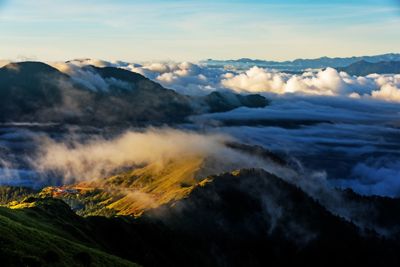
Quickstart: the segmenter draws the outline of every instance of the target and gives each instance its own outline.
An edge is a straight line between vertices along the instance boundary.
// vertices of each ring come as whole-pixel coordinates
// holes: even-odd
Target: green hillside
[[[79,230],[75,225],[81,225],[81,219],[72,212],[66,204],[58,200],[50,199],[38,199],[30,198],[20,205],[19,209],[11,209],[0,206],[0,261],[2,266],[103,266],[107,267],[112,266],[139,266],[135,264],[104,252]]]
[[[247,169],[209,177],[181,198],[149,209],[139,216],[115,216],[109,217],[97,216],[79,217],[61,200],[47,197],[41,198],[29,197],[10,208],[0,208],[0,259],[4,266],[136,266],[133,261],[145,266],[292,266],[324,266],[329,263],[341,266],[348,264],[356,266],[399,266],[400,260],[398,254],[400,243],[395,231],[391,235],[383,236],[372,229],[363,229],[338,215],[331,212],[299,188],[271,174],[259,169]],[[398,201],[388,199],[362,198],[356,195],[349,195],[363,207],[367,207],[370,203],[381,203],[381,210],[398,208]],[[399,225],[398,217],[387,218],[385,213],[375,222],[383,226],[381,220],[390,220],[390,225]],[[126,182],[127,187],[133,185],[137,179],[120,181],[114,176],[112,183]],[[174,191],[179,197],[181,190],[173,191],[166,190],[167,195]],[[147,186],[158,184],[150,181]],[[372,222],[375,215],[369,214]]]

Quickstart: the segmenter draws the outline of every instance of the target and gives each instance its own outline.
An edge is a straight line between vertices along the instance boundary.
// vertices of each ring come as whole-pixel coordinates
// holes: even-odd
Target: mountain
[[[0,261],[2,266],[80,266],[124,266],[129,267],[140,266],[129,261],[105,252],[93,240],[85,231],[87,231],[85,220],[71,211],[68,205],[59,200],[53,199],[36,199],[31,197],[22,202],[18,208],[11,209],[0,207]]]
[[[40,192],[40,196],[45,197],[53,197],[61,199],[65,201],[80,215],[98,215],[103,216],[126,215],[132,215],[137,216],[142,214],[146,210],[186,197],[196,186],[201,186],[204,178],[197,180],[195,176],[204,163],[204,158],[190,158],[178,159],[172,162],[165,163],[162,168],[156,163],[147,165],[106,178],[60,187],[49,187],[45,188]]]
[[[234,109],[240,107],[248,107],[252,108],[263,107],[267,106],[270,102],[264,97],[256,94],[250,95],[243,95],[235,94],[227,92],[213,92],[199,99],[200,105],[204,106],[207,112],[222,112]]]
[[[384,265],[397,265],[400,259],[392,253],[399,247],[398,243],[386,242],[374,233],[362,233],[356,226],[329,212],[322,206],[298,188],[262,170],[248,169],[210,177],[210,182],[193,190],[190,196],[170,206],[164,206],[144,214],[141,220],[150,221],[156,225],[162,225],[172,232],[171,236],[182,236],[189,240],[184,246],[189,246],[188,251],[202,252],[198,266],[290,266],[296,264],[304,266],[321,266],[327,263],[340,265],[345,263],[358,265],[375,266],[385,261]],[[191,256],[179,255],[183,261],[195,264]]]
[[[204,112],[227,111],[241,106],[258,107],[263,107],[268,103],[264,97],[256,95],[240,96],[234,94],[221,96],[215,102],[213,94],[203,98],[193,98],[163,87],[139,74],[118,68],[110,67],[99,68],[92,66],[82,67],[79,71],[83,77],[71,77],[46,64],[39,62],[23,62],[19,63],[12,63],[0,68],[0,122],[50,122],[103,125],[117,124],[146,125],[151,124],[178,123],[184,121],[186,117]],[[100,83],[102,88],[97,88]]]
[[[50,66],[43,63],[35,62],[23,62],[21,63],[12,63],[0,68],[0,90],[1,108],[0,117],[1,121],[18,119],[22,120],[28,120],[32,113],[37,113],[38,116],[50,109],[54,110],[58,106],[62,105],[62,94],[57,83],[69,83],[69,77]]]
[[[99,68],[93,66],[89,66],[84,68],[90,72],[97,74],[110,84],[109,92],[97,91],[95,95],[93,111],[93,117],[107,120],[132,122],[135,124],[145,124],[149,122],[167,123],[180,122],[187,116],[194,112],[190,100],[187,96],[181,95],[172,90],[167,89],[139,74],[125,70],[111,67]]]
[[[9,203],[13,201],[17,201],[15,202],[21,201],[25,198],[30,196],[34,196],[37,192],[36,190],[26,187],[19,187],[5,186],[1,186],[0,189],[0,205],[4,205]]]
[[[400,72],[400,61],[384,61],[371,63],[364,60],[363,60],[352,64],[346,67],[340,68],[338,68],[338,71],[343,71],[351,75],[360,76],[364,76],[375,73],[378,74],[399,74]]]
[[[77,214],[84,216],[92,215],[109,216],[120,215],[139,216],[145,211],[185,198],[195,189],[202,186],[209,181],[208,175],[234,169],[236,166],[211,157],[191,156],[192,157],[179,158],[137,166],[112,176],[59,187],[50,186],[41,190],[39,196],[58,198],[68,203]],[[225,146],[244,155],[256,157],[261,161],[284,167],[290,164],[286,160],[264,148],[232,142],[228,142]]]
[[[91,266],[128,266],[129,262],[135,262],[144,266],[285,266],[289,265],[314,266],[321,266],[329,264],[342,265],[346,264],[368,266],[398,266],[400,262],[398,251],[400,247],[399,239],[394,235],[381,236],[374,231],[360,228],[351,222],[331,212],[299,188],[261,169],[244,169],[217,175],[209,176],[203,184],[194,188],[184,197],[148,210],[136,218],[123,216],[105,217],[96,216],[82,217],[78,216],[62,201],[47,197],[41,198],[30,197],[13,206],[14,209],[0,208],[0,259],[9,266],[32,265],[26,262],[33,262],[38,266],[68,266],[77,262],[85,263],[92,262]],[[399,204],[397,200],[386,199],[377,201],[388,210]],[[376,199],[348,193],[350,197],[365,203],[376,203]],[[399,224],[396,218],[390,218],[395,223]]]
[[[337,57],[333,58],[327,57],[322,57],[314,59],[298,59],[291,61],[273,61],[253,59],[244,58],[236,60],[217,60],[209,59],[202,62],[211,67],[221,67],[226,65],[230,65],[240,69],[246,69],[250,67],[257,66],[265,68],[269,68],[287,71],[302,71],[309,68],[313,69],[331,67],[335,68],[344,67],[348,66],[359,61],[364,61],[374,63],[385,61],[400,61],[400,54],[392,53],[388,53],[390,54],[385,54],[373,56],[367,56],[351,57],[341,58]]]

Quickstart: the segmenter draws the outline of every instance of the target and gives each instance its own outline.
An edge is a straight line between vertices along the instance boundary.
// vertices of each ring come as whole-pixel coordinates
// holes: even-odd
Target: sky
[[[220,0],[187,1],[183,0],[162,1],[126,0],[0,0],[0,59],[11,60],[24,60],[28,59],[52,61],[79,58],[95,58],[108,60],[145,61],[155,60],[194,61],[210,58],[217,59],[235,59],[244,57],[273,60],[286,60],[298,58],[314,58],[322,56],[335,56],[372,55],[393,52],[400,52],[400,0],[335,0],[327,1],[305,0]]]

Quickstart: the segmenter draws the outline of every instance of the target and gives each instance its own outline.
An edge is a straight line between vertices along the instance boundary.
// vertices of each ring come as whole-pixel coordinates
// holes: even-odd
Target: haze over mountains
[[[206,0],[98,1],[0,0],[1,47],[0,52],[0,267],[267,267],[297,266],[314,267],[335,266],[400,267],[400,17],[398,1],[388,0],[296,0]]]
[[[44,63],[36,62],[9,63],[0,69],[0,95],[2,100],[1,111],[1,121],[6,122],[28,121],[43,122],[108,123],[162,123],[182,122],[184,118],[190,115],[197,114],[208,111],[226,111],[241,106],[263,107],[268,103],[262,96],[236,96],[232,94],[211,94],[205,97],[193,99],[189,97],[164,88],[139,74],[125,70],[112,67],[99,68],[92,66],[86,66],[79,70],[81,74],[87,75],[87,80],[80,78],[73,78]]]
[[[321,66],[321,68],[313,69],[304,68],[294,71],[281,71],[273,66],[267,67],[255,63],[245,64],[239,62],[234,66],[222,60],[220,65],[213,65],[206,62],[195,63],[185,62],[180,63],[168,62],[151,62],[140,64],[125,62],[111,62],[87,59],[73,62],[79,65],[93,64],[99,66],[113,66],[139,73],[161,84],[165,87],[173,89],[182,94],[195,95],[205,95],[215,91],[233,91],[237,93],[260,93],[310,95],[326,95],[368,99],[375,99],[394,102],[400,101],[399,86],[399,76],[393,67],[388,68],[388,64],[397,64],[396,62],[390,63],[383,63],[379,60],[376,66],[381,65],[378,69],[371,69],[371,66],[361,63],[357,67],[359,74],[366,74],[359,76],[347,73],[342,71],[343,66],[334,68],[327,64]],[[385,57],[375,56],[377,60]],[[396,58],[392,55],[391,60]]]
[[[244,58],[236,60],[217,60],[209,59],[204,62],[211,66],[217,67],[223,65],[231,65],[235,67],[248,68],[253,66],[257,66],[267,68],[273,68],[278,70],[295,71],[302,71],[308,69],[313,69],[330,67],[335,68],[346,67],[352,64],[362,61],[373,63],[392,61],[400,61],[400,54],[396,53],[385,54],[372,56],[363,56],[343,58],[337,57],[333,58],[327,57],[322,57],[314,59],[296,59],[292,61],[281,61],[283,62],[254,59]]]
[[[254,66],[247,70],[233,69],[229,66],[218,68],[192,63],[149,63],[137,64],[122,62],[110,62],[86,59],[66,62],[50,63],[54,67],[40,62],[12,63],[0,69],[2,98],[1,121],[7,125],[44,123],[35,127],[48,127],[50,131],[68,130],[70,125],[106,127],[119,125],[124,127],[168,125],[198,130],[219,131],[242,140],[264,146],[279,153],[287,153],[303,159],[312,169],[321,167],[336,185],[353,188],[357,191],[372,194],[376,193],[393,196],[398,194],[398,187],[385,188],[390,182],[395,182],[396,171],[398,108],[396,102],[400,101],[400,76],[396,74],[370,74],[363,76],[353,76],[332,68],[299,74],[283,73]],[[13,134],[14,129],[4,128],[3,133],[4,155],[21,150],[24,144],[32,142],[43,146],[42,141],[38,142],[36,134],[24,131]],[[392,73],[397,61],[385,63],[355,63],[346,68],[367,73],[368,69],[386,73],[385,68],[390,66]],[[3,162],[3,166],[13,165],[23,181],[34,174],[18,168],[25,167],[31,160],[15,160],[11,157]],[[360,185],[358,177],[369,169],[380,172],[379,179],[372,175]],[[395,59],[397,54],[365,58],[379,61],[383,58]],[[311,149],[306,149],[300,145],[307,141]],[[321,152],[327,158],[327,162],[321,162]],[[375,163],[371,164],[371,157],[380,159]],[[333,168],[332,162],[339,164],[341,168]],[[124,130],[115,130],[113,135],[120,134]],[[10,181],[8,173],[2,180]],[[99,134],[99,130],[84,130]],[[375,139],[376,134],[385,141]],[[262,95],[248,95],[249,92]],[[382,169],[389,170],[380,174]]]
[[[364,76],[375,73],[376,74],[396,74],[400,73],[400,61],[389,61],[369,62],[364,60],[356,62],[346,67],[340,68],[338,69],[351,75]]]
[[[400,154],[400,95],[399,54],[387,54],[383,56],[304,60],[281,63],[246,59],[231,61],[129,63],[86,59],[63,62],[26,62],[10,63],[0,68],[0,218],[0,261],[8,266],[275,266],[298,264],[317,267],[328,263],[373,266],[398,266],[400,243],[400,182],[399,178]]]

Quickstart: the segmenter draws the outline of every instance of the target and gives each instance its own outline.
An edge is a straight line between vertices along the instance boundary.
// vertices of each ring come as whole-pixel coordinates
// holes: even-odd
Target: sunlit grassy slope
[[[136,266],[138,265],[101,251],[96,245],[90,244],[90,238],[85,236],[79,229],[81,222],[79,218],[71,211],[67,205],[58,200],[52,199],[35,200],[31,202],[28,198],[25,207],[21,204],[11,209],[0,207],[0,266],[108,266]]]
[[[151,164],[104,179],[81,183],[75,185],[56,188],[52,187],[46,188],[41,192],[41,196],[51,196],[60,198],[64,200],[76,210],[78,214],[85,215],[139,215],[145,210],[157,207],[186,197],[201,181],[195,178],[196,172],[198,172],[203,163],[203,158],[197,157],[176,160],[164,163]]]
[[[392,231],[391,236],[383,236],[372,229],[360,227],[327,209],[300,188],[261,169],[246,169],[209,176],[201,181],[182,174],[181,178],[188,177],[183,186],[181,180],[162,182],[163,175],[146,176],[144,168],[124,173],[128,179],[118,180],[117,176],[104,180],[103,186],[122,188],[120,182],[126,183],[124,188],[132,188],[141,181],[150,181],[139,186],[142,193],[175,191],[174,197],[180,194],[182,198],[145,211],[140,217],[118,216],[109,218],[100,216],[81,217],[77,215],[61,199],[32,196],[8,205],[13,209],[0,208],[0,266],[135,266],[121,258],[147,266],[315,266],[325,266],[327,261],[336,266],[400,266],[399,252],[400,248],[398,224],[400,219],[392,212],[399,209],[398,200],[374,197],[362,197],[355,194],[338,193],[346,203],[355,203],[363,210],[381,211],[376,214],[369,212],[367,221],[378,228]],[[91,188],[88,183],[79,190],[92,191],[91,199],[87,192],[80,193],[72,187],[56,188],[60,198],[67,189],[69,196],[95,202],[107,197],[114,203],[118,203],[118,197],[112,198],[110,193]],[[192,188],[190,193],[183,189]],[[139,178],[131,175],[139,173]],[[353,202],[347,202],[349,196]],[[125,196],[121,192],[120,199]],[[164,174],[171,175],[171,171]]]

